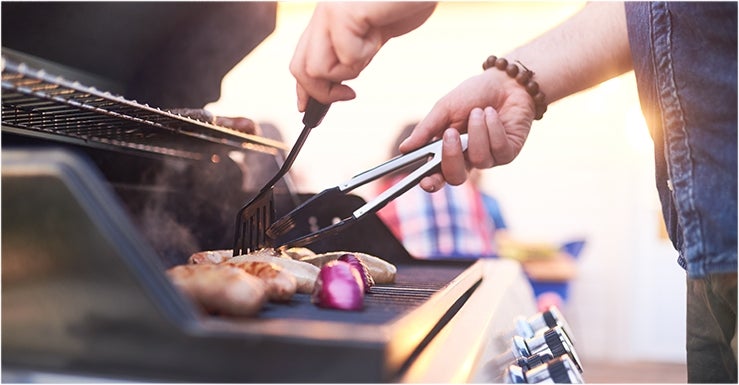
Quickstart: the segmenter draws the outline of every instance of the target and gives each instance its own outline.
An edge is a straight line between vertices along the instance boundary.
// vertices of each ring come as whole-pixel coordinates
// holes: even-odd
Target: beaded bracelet
[[[540,120],[547,109],[545,101],[545,94],[540,91],[538,83],[533,80],[534,72],[530,70],[518,61],[509,64],[505,58],[500,58],[491,54],[483,64],[483,69],[495,68],[504,72],[510,77],[514,79],[525,88],[528,94],[532,97],[535,104],[535,120]],[[520,64],[523,70],[518,69]]]

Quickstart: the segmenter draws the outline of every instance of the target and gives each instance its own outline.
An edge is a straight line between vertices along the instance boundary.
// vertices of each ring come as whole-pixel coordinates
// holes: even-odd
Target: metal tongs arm
[[[420,180],[436,171],[440,167],[442,159],[442,140],[437,141],[406,154],[394,158],[374,168],[356,176],[338,187],[342,190],[347,192],[412,164],[425,158],[431,158],[426,162],[358,209],[354,211],[353,215],[356,219],[368,213],[376,212],[388,203],[418,184]],[[467,134],[461,134],[461,140],[463,151],[467,150],[468,140]]]
[[[304,217],[306,213],[314,212],[313,208],[317,207],[336,198],[337,195],[345,195],[356,188],[426,159],[428,160],[402,179],[385,190],[376,197],[363,205],[338,222],[311,233],[286,242],[282,242],[282,247],[302,246],[313,242],[319,238],[336,233],[344,229],[367,214],[376,212],[388,203],[418,184],[420,180],[436,171],[440,166],[442,158],[442,143],[440,139],[425,146],[403,155],[398,156],[382,164],[355,176],[343,183],[317,194],[274,223],[267,231],[268,236],[274,239],[295,227],[297,218]],[[462,149],[466,152],[468,145],[468,134],[461,134]]]

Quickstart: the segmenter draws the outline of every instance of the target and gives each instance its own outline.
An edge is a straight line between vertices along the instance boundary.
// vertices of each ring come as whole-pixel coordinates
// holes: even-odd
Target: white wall
[[[536,121],[523,152],[514,163],[485,172],[485,188],[498,195],[512,231],[519,237],[560,242],[581,235],[589,242],[580,260],[580,276],[573,284],[571,302],[565,310],[578,338],[578,352],[586,359],[638,359],[684,361],[684,275],[675,262],[676,253],[659,232],[661,218],[653,180],[651,145],[639,108],[632,72],[551,106],[542,121]],[[313,131],[293,168],[302,178],[299,182],[300,191],[317,192],[385,160],[392,140],[403,125],[422,118],[435,101],[466,78],[481,71],[481,63],[490,54],[502,55],[551,27],[578,10],[583,3],[535,3],[443,3],[425,25],[407,35],[389,42],[360,77],[350,82],[357,92],[357,100],[334,104],[321,125]],[[312,12],[313,3],[280,3],[277,30],[224,79],[222,99],[208,108],[216,114],[248,117],[277,124],[287,141],[291,145],[302,127],[300,114],[296,111],[295,84],[287,68],[296,43]],[[371,194],[369,189],[358,191],[362,195]]]

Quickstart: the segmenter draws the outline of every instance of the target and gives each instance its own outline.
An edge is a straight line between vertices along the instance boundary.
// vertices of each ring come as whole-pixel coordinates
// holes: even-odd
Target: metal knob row
[[[556,307],[551,307],[545,311],[528,318],[519,317],[515,322],[515,328],[508,353],[503,356],[509,358],[509,364],[503,375],[503,381],[507,383],[539,383],[543,382],[566,383],[583,383],[581,362],[575,350],[569,325]]]

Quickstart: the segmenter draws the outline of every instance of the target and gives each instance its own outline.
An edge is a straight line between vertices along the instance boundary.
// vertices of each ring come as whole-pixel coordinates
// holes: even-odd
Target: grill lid
[[[42,70],[34,69],[23,63],[12,60],[4,52],[2,60],[2,130],[19,134],[36,136],[90,146],[139,151],[199,160],[208,158],[212,153],[203,151],[211,147],[203,144],[216,144],[226,150],[251,150],[274,155],[287,147],[280,142],[204,122],[125,99],[125,98],[52,75]]]

